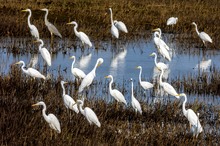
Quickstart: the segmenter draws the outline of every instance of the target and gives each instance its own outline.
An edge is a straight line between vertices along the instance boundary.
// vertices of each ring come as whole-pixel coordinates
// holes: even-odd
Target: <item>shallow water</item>
[[[139,70],[135,67],[141,65],[143,69],[142,76],[142,80],[146,80],[152,82],[154,82],[157,77],[160,73],[157,69],[154,68],[154,57],[148,56],[153,52],[157,52],[157,51],[152,40],[145,40],[143,39],[131,41],[125,43],[119,42],[99,42],[100,49],[90,49],[84,48],[82,52],[79,46],[75,49],[70,45],[73,43],[77,43],[77,46],[81,45],[81,42],[72,42],[68,39],[66,39],[55,46],[63,49],[52,55],[52,67],[48,67],[47,74],[55,78],[59,75],[61,75],[67,80],[72,80],[74,79],[71,73],[70,66],[71,68],[72,60],[68,58],[75,54],[76,60],[74,67],[81,68],[85,73],[89,73],[95,65],[97,59],[101,57],[104,59],[104,63],[96,70],[96,76],[95,80],[100,81],[104,81],[104,85],[99,85],[103,90],[95,94],[95,95],[103,98],[103,92],[108,91],[108,80],[103,77],[110,74],[114,76],[114,81],[118,86],[122,86],[126,88],[125,97],[130,100],[130,78],[133,78],[134,82],[134,89],[138,89],[141,93],[136,93],[137,97],[146,102],[146,97],[150,97],[149,103],[154,102],[155,97],[152,98],[152,90],[144,92],[139,86],[138,81]],[[184,76],[194,76],[198,74],[198,69],[196,69],[197,64],[204,60],[209,61],[203,65],[210,65],[203,71],[210,75],[210,68],[215,67],[218,71],[220,66],[219,61],[220,55],[220,51],[214,50],[207,50],[204,59],[201,49],[197,48],[186,49],[181,47],[174,42],[168,44],[172,50],[169,54],[172,54],[172,61],[169,62],[159,56],[158,62],[159,60],[169,65],[169,69],[164,77],[167,82],[169,82],[174,79],[181,78]],[[10,71],[10,66],[17,61],[22,60],[29,66],[33,66],[43,72],[44,62],[40,54],[28,53],[12,54],[7,48],[13,41],[15,46],[21,48],[29,47],[31,49],[38,50],[38,45],[34,45],[32,49],[31,42],[26,42],[25,39],[10,39],[10,41],[7,39],[3,39],[0,51],[1,74],[6,74]],[[218,97],[190,95],[188,100],[192,102],[196,100],[210,104],[219,104],[220,100]],[[45,40],[45,47],[49,49],[49,40]],[[167,34],[166,38],[172,37]],[[169,43],[169,38],[165,41]],[[104,95],[105,97],[110,95]],[[111,100],[111,98],[107,100]]]

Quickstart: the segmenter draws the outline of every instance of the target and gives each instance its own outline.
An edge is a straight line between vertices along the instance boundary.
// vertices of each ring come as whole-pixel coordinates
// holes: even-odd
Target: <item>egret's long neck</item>
[[[132,97],[131,95],[131,99],[132,101],[134,97],[133,94],[133,80],[131,83],[131,93]]]
[[[113,78],[111,78],[111,81],[109,83],[109,90],[111,94],[112,88]]]
[[[83,108],[82,110],[83,103],[79,105],[79,107],[81,114],[83,114],[85,117],[85,112]]]
[[[28,72],[24,67],[25,67],[25,63],[23,61],[22,66],[22,67],[21,67],[23,72],[27,74]]]
[[[163,82],[162,81],[162,78],[164,71],[165,70],[161,69],[160,80],[160,86]]]
[[[28,20],[28,24],[29,28],[31,25],[30,20],[32,13],[33,12],[29,11]]]
[[[75,63],[75,59],[74,57],[71,67],[71,71],[73,72],[73,68]]]
[[[155,53],[155,57],[154,60],[156,67],[157,65],[157,55]]]
[[[187,112],[185,106],[186,101],[187,103],[187,98],[185,94],[184,97],[185,99],[182,106],[183,113],[185,116]]]
[[[44,118],[48,123],[49,121],[48,116],[46,114],[46,105],[45,104],[41,104],[43,105],[42,114]]]
[[[114,25],[113,20],[112,8],[111,10],[110,8],[111,20],[111,24]]]
[[[65,91],[64,84],[61,84],[63,91],[63,97],[65,95]]]
[[[162,32],[160,28],[159,31],[159,38],[161,38]]]
[[[39,50],[41,50],[44,44],[42,40],[41,43],[39,46]]]
[[[140,68],[139,77],[139,81],[141,84],[141,80],[142,68]]]
[[[79,34],[79,32],[77,30],[78,24],[76,23],[74,27],[74,31],[77,37]]]
[[[98,68],[99,61],[97,61],[92,71],[90,72],[94,72],[93,73],[95,77],[96,73],[95,74],[96,70],[97,66]]]
[[[47,9],[45,16],[45,24],[49,23],[48,22],[47,15],[48,17],[48,11]]]
[[[198,32],[197,24],[195,24],[194,23],[196,32],[199,36],[199,30]]]

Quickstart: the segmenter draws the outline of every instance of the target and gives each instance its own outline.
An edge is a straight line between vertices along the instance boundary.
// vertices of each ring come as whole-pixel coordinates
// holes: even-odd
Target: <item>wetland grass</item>
[[[143,115],[136,114],[130,106],[125,108],[122,104],[116,109],[116,102],[111,102],[107,104],[104,99],[95,100],[88,98],[85,103],[85,105],[93,109],[97,115],[101,123],[101,128],[89,124],[82,114],[71,113],[71,118],[62,101],[62,91],[60,83],[62,76],[60,76],[55,79],[50,79],[45,81],[41,80],[33,80],[23,74],[17,66],[12,66],[9,74],[5,76],[0,76],[0,106],[1,113],[0,120],[0,127],[2,136],[0,141],[1,145],[113,145],[187,145],[218,145],[220,123],[218,113],[220,112],[218,107],[206,105],[202,103],[196,102],[192,104],[187,103],[187,109],[191,108],[196,112],[200,112],[200,119],[201,123],[204,128],[204,132],[200,134],[197,139],[192,138],[192,136],[189,131],[189,124],[182,112],[182,100],[177,100],[173,102],[169,101],[165,104],[160,103],[154,104],[141,103],[143,111]],[[50,135],[51,130],[49,126],[42,117],[41,108],[32,108],[31,105],[42,99],[47,105],[47,113],[52,113],[57,116],[61,124],[61,135],[53,132],[52,139]],[[77,99],[75,88],[75,83],[68,81],[69,83],[66,89],[74,99]],[[97,84],[101,84],[107,88],[108,84],[104,79],[104,83],[97,82],[91,86],[96,86]],[[124,83],[125,88],[130,81]],[[92,90],[101,90],[98,88],[92,88]]]
[[[20,3],[16,0],[10,0],[10,2],[6,1],[0,3],[0,18],[1,22],[0,27],[1,36],[4,37],[10,36],[11,37],[18,37],[31,36],[27,24],[27,14],[21,12],[22,9],[29,8],[33,11],[31,21],[38,29],[42,38],[50,38],[50,34],[44,23],[44,13],[39,9],[46,8],[50,10],[48,17],[49,21],[56,25],[58,29],[64,37],[72,38],[74,40],[78,39],[74,36],[73,27],[67,27],[66,24],[71,21],[77,21],[79,25],[79,29],[88,34],[92,42],[109,39],[111,38],[110,29],[110,15],[107,8],[111,7],[113,10],[114,19],[123,21],[127,25],[129,33],[127,34],[120,33],[120,39],[125,40],[131,40],[137,37],[142,37],[147,38],[151,37],[151,30],[155,28],[160,27],[164,33],[173,33],[176,37],[177,41],[194,41],[197,45],[201,46],[202,42],[198,37],[191,23],[196,21],[198,24],[199,30],[207,32],[213,40],[213,45],[208,45],[209,48],[219,49],[219,41],[220,37],[218,33],[220,30],[219,22],[220,24],[220,8],[219,10],[220,1],[216,0],[206,1],[198,1],[194,0],[184,1],[177,0],[172,2],[167,0],[159,1],[160,0],[152,1],[148,1],[142,0],[138,1],[128,0],[130,1],[123,0],[119,1],[115,0],[111,1],[96,0],[92,1],[86,0],[83,1],[79,0],[72,1],[68,0],[63,1],[59,0],[53,1],[39,0],[36,2],[32,1],[28,1]],[[171,16],[175,16],[179,18],[177,24],[172,28],[166,25],[167,19]]]

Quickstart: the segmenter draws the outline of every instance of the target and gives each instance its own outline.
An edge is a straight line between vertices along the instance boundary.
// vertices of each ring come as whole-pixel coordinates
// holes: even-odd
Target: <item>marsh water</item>
[[[152,89],[145,91],[141,88],[138,82],[139,71],[135,67],[141,65],[143,69],[142,74],[142,80],[145,80],[154,83],[159,79],[160,72],[155,68],[154,57],[148,56],[153,52],[158,52],[153,42],[153,38],[148,39],[139,39],[131,41],[123,42],[119,40],[103,41],[96,43],[95,47],[88,49],[85,45],[85,47],[78,41],[74,42],[69,39],[62,40],[56,39],[56,42],[54,46],[58,51],[52,54],[52,66],[45,68],[45,64],[38,50],[38,44],[33,44],[29,38],[1,38],[0,60],[1,64],[0,70],[2,75],[6,75],[10,70],[11,65],[18,61],[23,60],[27,66],[36,68],[49,78],[56,78],[61,75],[63,80],[74,81],[74,77],[71,73],[71,68],[72,60],[68,58],[73,55],[77,57],[74,66],[82,70],[86,73],[89,73],[93,68],[98,58],[103,58],[104,62],[101,66],[97,68],[95,81],[97,86],[95,91],[90,93],[93,98],[103,98],[109,102],[113,100],[107,93],[108,91],[108,80],[103,77],[110,74],[114,77],[114,82],[119,90],[124,90],[125,97],[129,100],[131,87],[130,84],[130,78],[133,78],[135,94],[139,100],[147,101],[150,103],[155,101],[159,96],[159,100],[164,99],[161,92],[157,94]],[[166,42],[170,48],[170,54],[172,54],[172,60],[170,63],[159,55],[157,61],[163,62],[169,65],[169,69],[165,73],[163,81],[171,83],[171,80],[180,79],[189,76],[198,76],[202,72],[210,76],[213,68],[219,70],[220,66],[219,62],[220,56],[220,51],[216,50],[206,50],[205,53],[201,50],[205,48],[195,48],[185,49],[184,45],[180,45],[171,40],[172,35],[166,34],[164,37]],[[190,103],[191,102],[198,101],[216,105],[220,104],[220,99],[218,96],[204,95],[196,95],[192,94],[187,96]],[[50,40],[46,39],[43,39],[45,43],[44,47],[51,51]],[[19,53],[13,52],[13,48],[20,49]],[[172,100],[176,100],[173,96],[168,98]],[[182,88],[179,92],[184,92]]]

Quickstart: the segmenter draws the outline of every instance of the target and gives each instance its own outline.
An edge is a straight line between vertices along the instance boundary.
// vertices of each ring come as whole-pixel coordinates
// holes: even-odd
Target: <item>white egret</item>
[[[197,131],[196,132],[196,136],[203,131],[203,129],[199,121],[199,119],[193,110],[191,109],[186,110],[185,105],[187,101],[187,98],[185,93],[181,93],[180,95],[179,93],[179,96],[183,96],[185,99],[182,105],[182,108],[184,116],[188,119],[190,126],[191,129],[191,126],[195,126]]]
[[[68,82],[61,81],[61,86],[63,90],[63,94],[62,95],[65,107],[68,109],[70,109],[74,111],[78,114],[79,112],[77,105],[74,103],[76,103],[73,98],[66,94],[65,93],[64,83],[65,84]]]
[[[170,17],[167,21],[167,25],[172,25],[172,26],[176,24],[178,20],[178,18],[176,17]]]
[[[44,44],[44,42],[40,39],[39,39],[35,42],[40,42],[39,48],[39,52],[40,52],[42,57],[46,62],[48,66],[51,66],[51,56],[49,52],[46,48],[42,48]]]
[[[158,31],[159,33],[158,37],[159,35],[159,41],[160,45],[169,51],[170,49],[168,45],[162,40],[162,32],[160,28],[155,28],[157,29],[153,29],[153,31]]]
[[[113,17],[112,10],[113,9],[109,8],[111,17],[111,32],[112,36],[113,36],[118,39],[119,37],[119,32],[115,25],[114,26]]]
[[[197,26],[198,25],[194,22],[192,22],[192,25],[196,26],[195,27],[196,32],[200,38],[203,42],[204,46],[205,44],[205,42],[209,42],[212,43],[212,40],[208,34],[204,32],[199,32]]]
[[[85,44],[89,46],[91,49],[92,45],[92,44],[88,36],[83,32],[78,32],[77,30],[78,24],[74,21],[68,23],[66,24],[71,24],[75,25],[74,28],[75,35],[82,41],[83,45]]]
[[[84,99],[83,101],[81,100],[77,100],[77,105],[78,103],[81,114],[83,114],[86,118],[90,124],[90,125],[93,124],[98,125],[96,126],[101,127],[101,125],[95,113],[91,108],[87,107],[86,106],[83,110],[82,108],[84,104]]]
[[[34,25],[30,23],[30,20],[32,13],[30,9],[26,9],[21,11],[28,12],[29,12],[29,15],[27,21],[28,19],[28,25],[30,29],[31,34],[37,41],[40,37],[39,36],[38,28],[37,30],[36,26],[34,26]]]
[[[41,101],[37,103],[32,105],[33,106],[37,106],[41,105],[43,106],[42,113],[42,114],[44,118],[51,128],[55,130],[59,133],[61,133],[60,123],[56,116],[54,114],[50,114],[46,115],[46,106],[44,102],[42,101]]]
[[[119,30],[123,32],[128,33],[128,31],[126,25],[121,21],[114,20],[114,22],[113,20],[114,24],[118,30]]]
[[[112,96],[118,101],[116,102],[121,102],[125,104],[126,106],[127,104],[127,103],[124,96],[121,92],[116,89],[112,89],[113,77],[112,75],[107,75],[109,76],[105,76],[105,78],[110,78],[109,86],[109,90],[111,95]]]
[[[51,36],[52,38],[53,34],[60,37],[61,39],[62,37],[62,36],[55,26],[51,23],[49,22],[47,18],[48,14],[48,9],[44,8],[45,9],[41,9],[41,10],[46,12],[45,16],[44,20],[45,18],[45,24],[48,28],[49,32],[50,30]]]
[[[135,68],[140,69],[139,76],[139,82],[142,87],[146,90],[147,89],[153,88],[153,84],[149,82],[145,81],[143,81],[141,80],[142,68],[141,66],[138,66]]]
[[[131,104],[133,108],[134,108],[136,113],[137,113],[137,110],[142,116],[142,111],[141,106],[138,100],[134,97],[133,88],[133,82],[132,78],[130,79],[131,83]]]
[[[79,93],[83,91],[84,88],[89,86],[92,82],[94,78],[96,75],[96,68],[100,66],[104,61],[102,58],[98,58],[100,59],[97,59],[97,61],[94,67],[91,72],[86,75],[83,79],[79,87],[78,93],[79,91]]]
[[[171,95],[177,97],[175,98],[179,98],[179,95],[173,87],[173,85],[172,87],[169,83],[163,82],[162,83],[162,78],[164,71],[164,70],[160,68],[161,71],[159,84],[161,85],[159,86],[162,86],[165,92]]]
[[[190,130],[193,134],[193,136],[197,138],[201,130],[201,127],[199,127],[199,113],[197,113],[198,118],[197,123],[196,125],[192,125],[191,129]]]
[[[150,53],[150,56],[154,56],[155,58],[154,59],[155,65],[160,71],[160,69],[167,70],[168,69],[168,65],[167,65],[162,62],[157,62],[157,55],[154,51],[151,55]]]
[[[71,72],[75,77],[79,79],[83,79],[86,75],[83,71],[77,68],[74,68],[75,58],[75,56],[71,56],[70,59],[74,59],[73,60],[71,67]]]
[[[161,44],[161,39],[159,37],[159,32],[154,32],[154,42],[157,48],[159,53],[165,58],[170,61],[171,61],[171,58],[168,51],[164,46],[164,45]]]
[[[24,73],[34,78],[43,78],[45,81],[46,77],[45,76],[40,73],[40,72],[33,68],[29,68],[27,69],[23,68],[25,67],[25,65],[24,61],[20,61],[14,64],[22,64],[22,67],[21,68]]]

